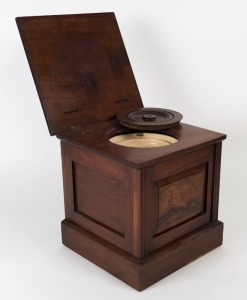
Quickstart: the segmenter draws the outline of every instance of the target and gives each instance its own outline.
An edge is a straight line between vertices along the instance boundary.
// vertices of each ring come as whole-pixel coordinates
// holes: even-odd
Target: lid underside
[[[98,14],[89,14],[33,17],[21,17],[16,19],[25,50],[51,135],[60,134],[75,126],[92,124],[113,119],[117,113],[125,110],[143,107],[141,99],[114,13],[102,13]]]

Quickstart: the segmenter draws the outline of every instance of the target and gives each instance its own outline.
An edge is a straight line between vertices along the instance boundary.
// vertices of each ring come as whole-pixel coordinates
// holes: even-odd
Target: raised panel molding
[[[81,164],[73,162],[72,164],[73,168],[74,206],[74,211],[83,217],[119,235],[124,237],[125,200],[125,188],[123,183],[117,179],[111,178],[102,174],[98,174],[86,168]]]
[[[167,231],[204,213],[206,208],[206,176],[207,172],[206,167],[206,163],[204,165],[188,170],[161,180],[158,184],[158,209],[157,230],[156,234]]]

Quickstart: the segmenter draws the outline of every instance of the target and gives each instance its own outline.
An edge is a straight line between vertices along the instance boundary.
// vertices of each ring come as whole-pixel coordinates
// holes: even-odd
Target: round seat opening
[[[138,132],[136,133],[123,134],[115,136],[109,139],[109,141],[115,144],[127,147],[142,148],[151,148],[168,146],[173,144],[177,142],[177,141],[178,140],[173,137],[167,135],[155,133]]]

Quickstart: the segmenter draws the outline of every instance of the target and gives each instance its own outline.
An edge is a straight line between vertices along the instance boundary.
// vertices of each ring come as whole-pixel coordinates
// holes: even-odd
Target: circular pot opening
[[[155,133],[138,132],[136,133],[123,134],[115,136],[109,139],[109,141],[115,144],[127,147],[142,148],[151,148],[168,146],[177,142],[177,139],[167,135]]]

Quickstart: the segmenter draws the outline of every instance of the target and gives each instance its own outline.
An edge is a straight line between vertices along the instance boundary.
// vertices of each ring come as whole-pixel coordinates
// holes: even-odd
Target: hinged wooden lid
[[[141,108],[143,105],[117,23],[114,13],[100,13],[96,14],[63,15],[55,16],[21,17],[16,19],[19,30],[36,86],[51,135],[60,134],[75,126],[92,124],[113,119],[118,112],[133,108]]]

